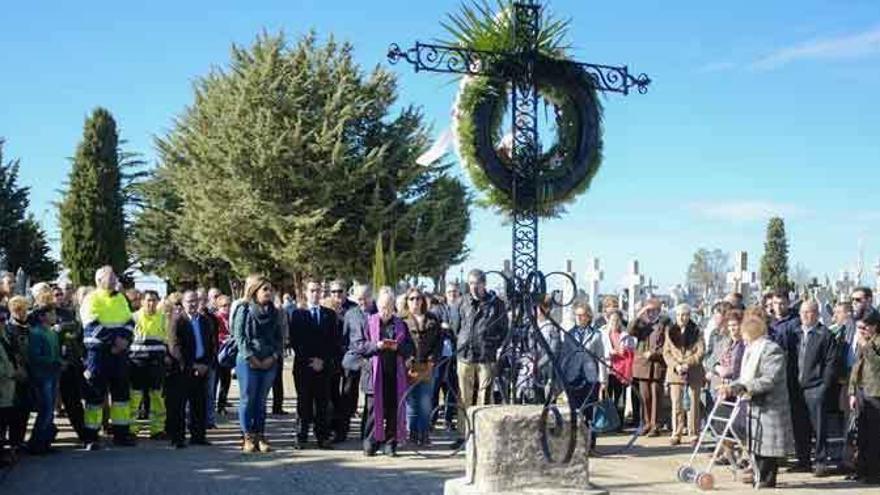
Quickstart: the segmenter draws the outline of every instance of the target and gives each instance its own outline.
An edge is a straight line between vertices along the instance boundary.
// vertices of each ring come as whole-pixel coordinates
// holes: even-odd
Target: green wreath
[[[563,212],[565,205],[587,190],[602,161],[602,110],[592,77],[578,65],[567,63],[561,41],[567,29],[567,22],[550,21],[540,34],[539,55],[534,71],[539,95],[555,109],[558,141],[540,156],[538,165],[537,214],[542,217],[554,217]],[[464,77],[455,104],[453,127],[458,155],[473,184],[482,195],[477,204],[495,209],[509,216],[513,213],[512,184],[512,159],[500,149],[502,124],[509,115],[509,84],[490,77]],[[515,42],[510,35],[511,5],[503,1],[495,14],[486,3],[473,8],[465,7],[461,15],[450,15],[452,23],[447,28],[461,47],[510,52]],[[486,67],[488,72],[504,73],[504,67]]]

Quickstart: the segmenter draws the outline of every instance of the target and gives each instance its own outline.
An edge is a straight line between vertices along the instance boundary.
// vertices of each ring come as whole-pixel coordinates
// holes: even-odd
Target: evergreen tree
[[[29,189],[18,185],[19,160],[12,160],[4,164],[3,159],[3,150],[4,140],[0,139],[0,249],[7,252],[22,222],[24,221],[29,201],[28,197]],[[7,259],[7,265],[10,270],[16,270],[18,266],[11,260]]]
[[[9,263],[11,269],[22,268],[32,281],[47,281],[55,279],[58,273],[58,263],[50,255],[50,248],[46,238],[46,234],[32,215],[29,216],[20,224],[12,243],[6,252]]]
[[[768,289],[789,291],[791,287],[788,275],[789,271],[788,260],[788,242],[786,237],[784,221],[781,217],[774,217],[768,222],[765,245],[765,251],[761,261],[761,274],[763,286]]]
[[[321,46],[311,34],[289,47],[282,36],[261,35],[250,48],[233,47],[231,65],[197,81],[195,101],[176,122],[172,131],[157,141],[163,178],[153,177],[151,181],[161,180],[174,191],[165,200],[158,194],[144,196],[145,207],[139,212],[132,241],[139,260],[156,267],[173,259],[194,262],[196,267],[217,259],[239,276],[254,271],[285,275],[301,281],[305,275],[369,279],[374,260],[376,239],[381,235],[402,261],[416,247],[411,235],[401,235],[416,206],[446,169],[439,165],[419,166],[415,160],[427,148],[428,139],[421,112],[408,106],[392,116],[397,96],[394,76],[380,68],[364,74],[352,59],[352,47],[331,39]],[[402,275],[413,273],[412,265],[401,262],[396,270]],[[171,213],[161,205],[170,197],[177,203]],[[422,265],[423,273],[433,273],[437,268]],[[170,241],[177,251],[159,245]]]
[[[26,214],[29,203],[29,189],[18,185],[19,159],[3,164],[3,147],[4,141],[0,138],[0,253],[7,269],[14,271],[21,267],[34,281],[43,281],[55,278],[57,274],[57,262],[50,257],[50,249],[44,232],[34,217]]]
[[[126,248],[125,196],[116,123],[109,111],[98,107],[85,122],[82,140],[76,150],[67,190],[59,208],[62,244],[61,248],[62,262],[70,271],[70,277],[74,284],[84,285],[93,283],[94,270],[105,264],[111,265],[118,274],[124,273],[128,267]]]
[[[377,295],[380,288],[387,285],[386,268],[386,262],[384,252],[382,236],[378,234],[376,241],[374,250],[372,278],[373,291]]]

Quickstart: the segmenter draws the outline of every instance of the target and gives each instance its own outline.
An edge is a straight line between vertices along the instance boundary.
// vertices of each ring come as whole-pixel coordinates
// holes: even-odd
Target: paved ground
[[[417,494],[442,494],[444,480],[464,475],[464,455],[450,457],[449,450],[439,446],[426,452],[416,453],[402,449],[400,458],[366,458],[360,453],[358,441],[352,441],[332,451],[292,450],[292,426],[289,417],[272,417],[268,428],[277,451],[268,455],[242,455],[239,450],[238,430],[233,416],[223,421],[209,436],[214,446],[172,450],[163,442],[142,441],[136,448],[124,449],[118,448],[92,453],[76,450],[69,429],[62,425],[62,452],[41,458],[26,458],[18,465],[0,475],[0,494],[55,495],[121,495],[131,493],[155,495],[185,494],[189,495],[208,494],[355,494],[364,495],[402,491]],[[614,494],[646,494],[699,493],[695,486],[678,483],[674,478],[676,468],[689,457],[687,447],[669,448],[666,439],[641,439],[627,455],[596,458],[590,463],[594,482]],[[839,494],[880,495],[880,488],[868,489],[834,478],[818,480],[806,475],[782,474],[780,488],[774,492],[816,494],[828,489]],[[729,472],[718,470],[718,491],[725,493],[747,493],[752,490],[733,481]],[[612,449],[625,443],[626,437],[602,437],[599,449]],[[293,410],[293,402],[288,402],[287,409]]]

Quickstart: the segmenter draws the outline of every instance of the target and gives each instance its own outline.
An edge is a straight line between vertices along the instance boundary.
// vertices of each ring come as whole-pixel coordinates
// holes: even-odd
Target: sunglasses
[[[343,290],[331,290],[330,293],[335,294],[340,294],[344,292]]]
[[[418,301],[422,299],[421,297],[417,296],[413,296],[408,298],[409,301]]]

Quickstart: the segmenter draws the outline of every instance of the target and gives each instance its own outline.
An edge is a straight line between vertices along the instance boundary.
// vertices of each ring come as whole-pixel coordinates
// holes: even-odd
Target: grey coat
[[[784,458],[794,450],[793,435],[788,390],[786,376],[786,354],[778,344],[768,340],[759,359],[758,370],[754,379],[740,384],[744,386],[751,397],[750,415],[752,446],[754,453],[764,457]]]

